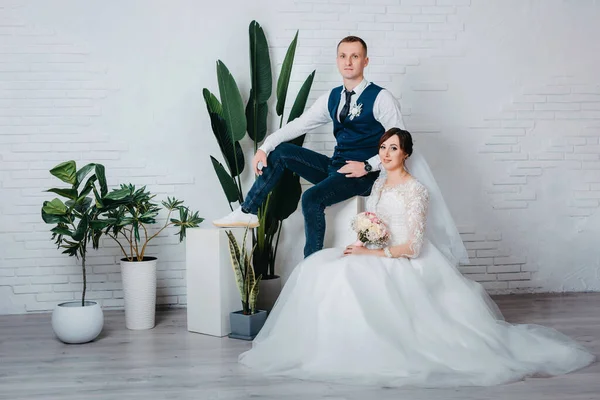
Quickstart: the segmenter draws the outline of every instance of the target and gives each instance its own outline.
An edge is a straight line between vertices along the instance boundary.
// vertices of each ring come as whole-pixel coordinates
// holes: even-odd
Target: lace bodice
[[[389,187],[384,185],[386,178],[382,176],[376,180],[366,203],[367,210],[376,213],[386,224],[391,234],[389,246],[393,246],[408,243],[411,252],[403,255],[412,258],[418,257],[424,240],[426,217],[429,200],[428,191],[424,186],[414,178],[405,183]]]

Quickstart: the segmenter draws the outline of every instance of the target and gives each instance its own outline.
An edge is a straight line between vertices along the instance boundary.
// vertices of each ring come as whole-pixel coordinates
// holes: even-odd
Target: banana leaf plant
[[[243,203],[243,194],[240,176],[244,169],[245,159],[239,141],[245,137],[247,127],[242,98],[234,78],[224,63],[217,61],[217,76],[222,104],[216,96],[207,89],[203,88],[203,94],[211,122],[212,129],[226,164],[227,170],[215,157],[211,156],[211,162],[223,189],[230,207],[232,202]]]
[[[186,237],[186,229],[196,227],[205,220],[199,216],[198,211],[190,211],[188,207],[184,206],[183,201],[168,197],[166,201],[161,201],[162,207],[168,211],[164,224],[155,232],[150,232],[150,226],[157,223],[157,218],[162,208],[157,204],[153,202],[155,196],[146,190],[145,186],[138,189],[132,184],[121,184],[119,189],[115,189],[101,198],[101,209],[102,213],[93,223],[94,229],[99,230],[116,242],[127,261],[143,261],[150,241],[159,236],[167,227],[174,226],[178,228],[179,243]],[[179,219],[170,217],[173,212],[179,214]]]
[[[98,207],[101,203],[101,198],[108,193],[104,166],[100,164],[90,163],[78,170],[75,161],[71,160],[59,164],[50,170],[50,174],[71,186],[67,188],[54,188],[46,190],[67,199],[66,201],[56,198],[50,201],[44,201],[41,211],[43,221],[48,224],[57,224],[51,230],[53,239],[58,248],[64,249],[61,253],[81,259],[81,263],[83,279],[83,284],[81,302],[83,308],[85,304],[85,298],[87,286],[86,271],[86,258],[88,245],[91,241],[93,249],[98,248],[102,232],[94,228],[94,222],[101,212]],[[91,173],[93,174],[86,180],[86,176]],[[93,198],[87,195],[93,194]]]
[[[246,249],[246,240],[248,229],[247,227],[240,247],[231,231],[226,231],[229,242],[230,255],[237,286],[241,297],[242,307],[242,311],[245,316],[257,313],[256,307],[259,290],[259,283],[262,276],[256,276],[252,264],[252,251],[249,254]]]
[[[223,62],[217,61],[217,72],[220,100],[205,87],[203,94],[211,122],[211,126],[225,162],[225,166],[211,155],[211,161],[231,209],[231,203],[244,201],[240,175],[243,171],[245,162],[239,141],[245,137],[245,130],[253,142],[255,152],[267,135],[268,103],[272,93],[272,74],[268,43],[263,30],[258,22],[252,21],[249,26],[250,72],[251,87],[245,110],[237,83]],[[287,218],[296,210],[301,196],[301,188],[298,176],[287,170],[280,183],[273,191],[259,210],[260,227],[253,233],[253,242],[256,246],[253,257],[256,274],[268,279],[275,277],[274,266],[282,223]],[[276,93],[276,114],[280,117],[279,128],[283,126],[285,106],[298,39],[298,31],[287,49],[277,82]],[[288,117],[288,123],[303,113],[314,77],[315,70],[306,79],[297,95]],[[304,135],[290,142],[303,146]]]
[[[256,248],[254,252],[254,267],[256,274],[260,274],[265,279],[271,279],[276,277],[275,266],[277,252],[283,221],[289,217],[297,208],[302,192],[299,176],[291,171],[286,170],[278,183],[260,208],[258,214],[260,225],[256,230]],[[283,126],[285,106],[287,98],[293,63],[297,45],[298,31],[288,48],[283,62],[277,83],[276,96],[276,114],[280,117],[279,128]],[[288,117],[288,123],[300,116],[304,111],[314,78],[315,70],[305,80],[297,95]],[[260,121],[257,126],[266,126],[267,116],[256,113],[255,118]],[[305,134],[289,142],[299,146],[303,145]],[[264,41],[263,47],[268,48],[264,34],[257,36],[259,41]],[[250,94],[262,92],[261,88],[253,86]],[[252,79],[253,84],[260,85],[262,81],[258,79]],[[254,39],[251,23],[250,39],[252,44]],[[252,71],[261,71],[267,67],[255,68]],[[251,65],[253,59],[251,53]],[[264,136],[258,138],[262,140]]]

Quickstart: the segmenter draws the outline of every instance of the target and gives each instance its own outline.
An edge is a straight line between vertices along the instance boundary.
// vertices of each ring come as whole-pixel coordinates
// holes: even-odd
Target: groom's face
[[[340,73],[344,79],[352,80],[362,78],[364,69],[368,64],[369,60],[365,53],[365,50],[360,42],[344,42],[339,45],[337,52],[337,65]]]

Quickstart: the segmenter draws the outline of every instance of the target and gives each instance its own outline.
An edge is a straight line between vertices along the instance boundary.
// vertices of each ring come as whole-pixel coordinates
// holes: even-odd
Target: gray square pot
[[[230,320],[231,332],[228,337],[232,338],[246,340],[253,340],[263,326],[267,318],[267,312],[264,310],[260,310],[256,313],[251,315],[244,315],[242,310],[230,313]]]

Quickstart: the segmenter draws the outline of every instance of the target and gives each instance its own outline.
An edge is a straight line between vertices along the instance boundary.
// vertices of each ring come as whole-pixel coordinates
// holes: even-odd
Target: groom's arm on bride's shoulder
[[[406,218],[408,223],[409,237],[408,241],[400,245],[388,247],[382,251],[386,257],[398,258],[396,257],[415,258],[419,256],[425,237],[426,216],[429,203],[429,194],[426,188],[418,182],[415,182],[413,187],[410,191],[407,196]]]
[[[328,109],[328,101],[330,93],[329,91],[317,98],[314,104],[299,117],[288,123],[281,128],[267,136],[264,142],[259,148],[267,155],[280,144],[294,139],[310,131],[331,121]]]
[[[375,100],[373,112],[374,118],[383,125],[385,132],[394,127],[406,130],[401,111],[401,107],[399,102],[389,90],[383,88],[379,93]],[[381,161],[378,154],[367,160],[372,167],[372,172],[381,170]]]

